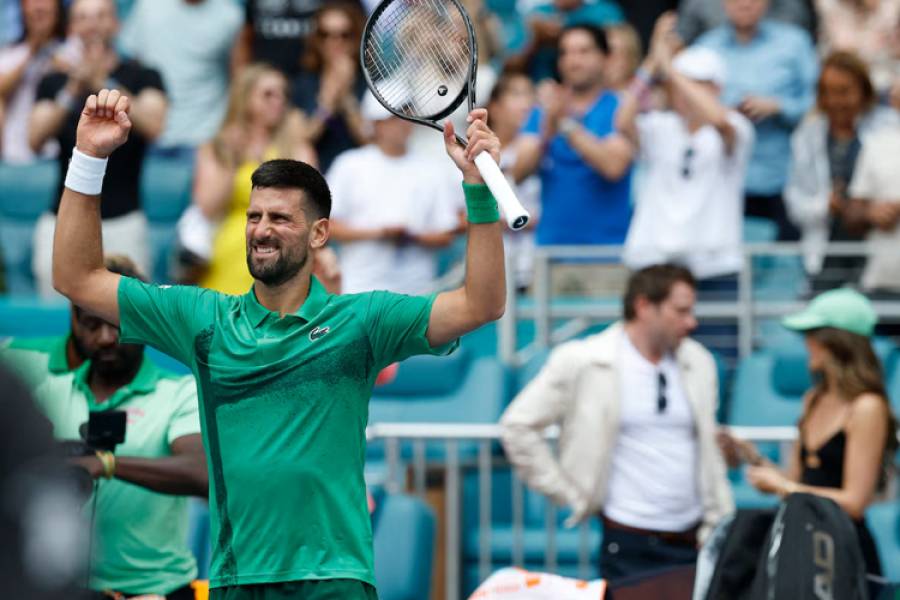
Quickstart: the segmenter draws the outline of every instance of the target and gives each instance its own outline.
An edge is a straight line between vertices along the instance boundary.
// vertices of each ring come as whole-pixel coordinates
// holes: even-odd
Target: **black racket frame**
[[[468,42],[470,53],[467,82],[457,96],[443,111],[428,117],[416,117],[404,114],[394,109],[380,94],[366,67],[366,54],[367,41],[371,34],[371,28],[385,10],[396,1],[411,1],[409,0],[382,0],[369,17],[363,31],[360,47],[360,57],[363,74],[368,88],[376,98],[389,112],[402,119],[430,127],[442,133],[444,128],[437,122],[447,117],[451,114],[467,99],[470,112],[474,106],[476,99],[475,94],[476,76],[478,61],[478,50],[474,27],[469,14],[459,0],[442,0],[452,3],[461,14],[468,33]],[[467,146],[467,141],[461,135],[456,134],[457,141],[463,146]]]

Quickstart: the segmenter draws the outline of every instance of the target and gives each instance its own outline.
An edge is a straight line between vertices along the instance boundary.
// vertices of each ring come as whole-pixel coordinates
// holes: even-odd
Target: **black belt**
[[[688,530],[677,532],[650,530],[638,528],[626,525],[610,519],[604,515],[601,515],[601,520],[605,528],[611,529],[644,536],[650,536],[655,537],[667,543],[675,545],[682,545],[697,546],[697,535],[700,527],[699,523]]]

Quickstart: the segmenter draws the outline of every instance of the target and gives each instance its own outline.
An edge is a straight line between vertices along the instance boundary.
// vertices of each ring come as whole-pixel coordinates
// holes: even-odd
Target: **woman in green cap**
[[[809,367],[814,376],[814,386],[805,394],[803,410],[798,426],[799,438],[786,471],[782,471],[768,461],[757,459],[747,472],[747,480],[761,492],[784,496],[797,492],[815,494],[835,501],[855,521],[868,573],[881,575],[881,567],[874,541],[864,521],[864,513],[876,492],[884,485],[892,457],[897,448],[896,421],[891,413],[881,366],[870,340],[877,318],[869,300],[854,290],[844,288],[822,293],[802,311],[784,319],[783,324],[788,328],[804,334],[809,356]],[[722,445],[737,446],[739,455],[759,457],[750,443],[726,437]]]

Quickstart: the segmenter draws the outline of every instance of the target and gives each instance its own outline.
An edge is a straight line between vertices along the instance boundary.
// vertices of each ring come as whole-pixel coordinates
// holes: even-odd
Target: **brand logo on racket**
[[[316,327],[311,330],[308,337],[310,341],[315,341],[325,336],[330,330],[328,326],[320,328],[321,327]]]

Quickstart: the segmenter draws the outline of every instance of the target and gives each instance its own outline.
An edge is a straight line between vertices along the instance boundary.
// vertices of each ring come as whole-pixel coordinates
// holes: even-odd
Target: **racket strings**
[[[377,92],[393,110],[412,117],[427,118],[440,114],[452,105],[467,83],[472,55],[468,29],[463,15],[450,0],[395,0],[372,22],[365,45],[364,65]]]

